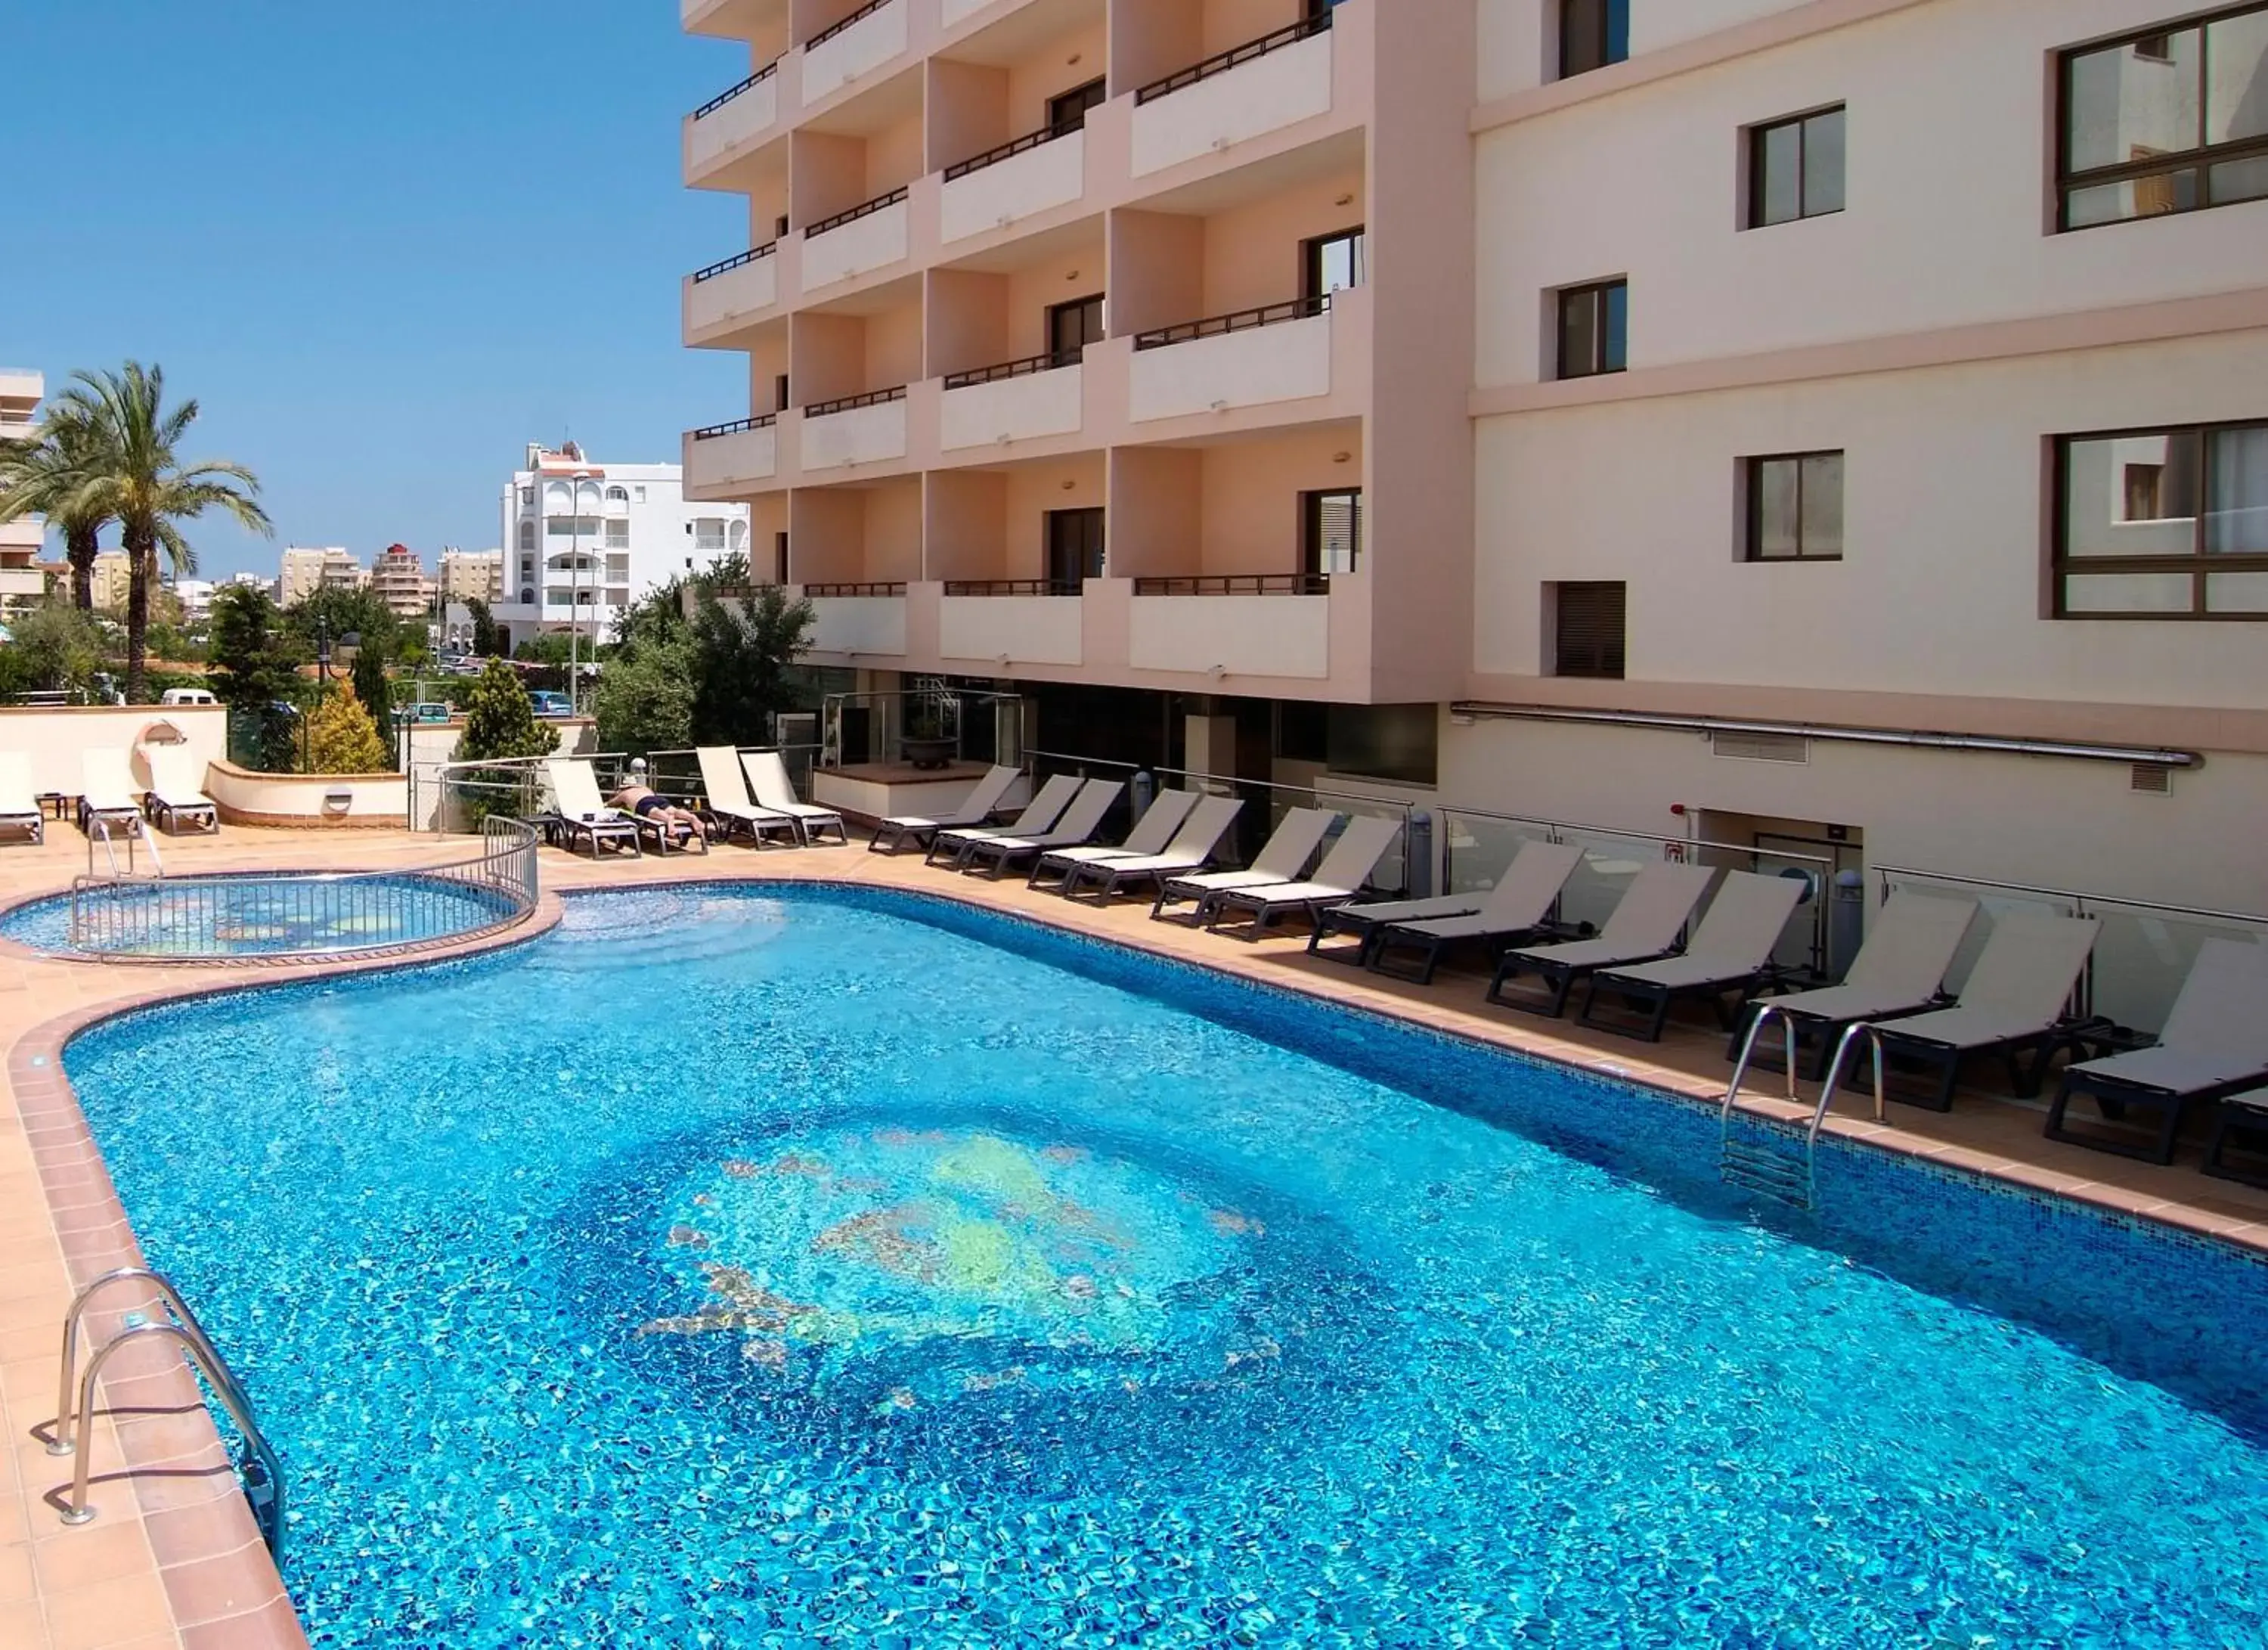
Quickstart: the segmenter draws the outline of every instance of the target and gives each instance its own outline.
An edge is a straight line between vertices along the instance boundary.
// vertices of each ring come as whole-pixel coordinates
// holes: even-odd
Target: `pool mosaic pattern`
[[[986,917],[873,895],[655,892],[577,899],[556,935],[496,959],[155,1010],[82,1038],[67,1064],[139,1234],[235,1359],[285,1458],[294,1503],[285,1576],[316,1645],[1675,1645],[2258,1646],[2268,1628],[2268,1418],[2253,1361],[2268,1321],[2268,1266],[1843,1148],[1822,1164],[1829,1206],[1888,1212],[1873,1237],[1764,1225],[1703,1175],[1714,1119],[1628,1090]]]
[[[510,902],[497,893],[439,878],[413,874],[342,879],[254,875],[114,884],[84,895],[98,940],[92,949],[118,957],[218,959],[352,953],[426,943],[490,928],[514,914]],[[0,936],[48,955],[73,954],[70,895],[26,902],[0,917]]]

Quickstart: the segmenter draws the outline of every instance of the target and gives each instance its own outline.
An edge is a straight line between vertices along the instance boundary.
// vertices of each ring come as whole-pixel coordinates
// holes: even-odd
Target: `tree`
[[[567,632],[561,631],[539,634],[523,642],[514,650],[512,657],[522,662],[564,667],[570,662],[571,639]],[[578,658],[589,658],[587,651],[578,647],[575,650]]]
[[[531,702],[514,669],[507,661],[491,659],[473,686],[468,699],[465,729],[456,753],[459,761],[514,760],[549,755],[556,748],[556,732],[537,722]]]
[[[54,602],[10,618],[11,642],[6,651],[10,691],[63,692],[81,702],[88,699],[107,657],[100,630],[90,615],[72,607]]]
[[[260,483],[247,468],[226,460],[183,463],[176,449],[200,412],[195,399],[165,409],[163,370],[129,361],[121,372],[78,373],[56,401],[59,416],[85,424],[91,446],[74,471],[76,479],[62,503],[71,514],[104,516],[118,522],[129,573],[127,624],[127,697],[136,703],[146,698],[146,640],[151,592],[158,577],[161,551],[178,575],[195,573],[197,560],[179,524],[217,508],[262,535],[272,532],[269,518],[256,501]]]
[[[383,658],[374,650],[365,646],[357,652],[351,673],[351,683],[354,695],[360,701],[370,719],[386,738],[387,748],[391,750],[392,741],[387,731],[392,727],[391,690]],[[382,763],[388,770],[394,765],[390,759]]]
[[[645,647],[689,641],[692,629],[686,609],[687,581],[678,576],[653,587],[622,611],[615,623],[614,645],[618,657],[633,659]]]
[[[646,755],[656,750],[683,750],[692,744],[697,656],[689,637],[662,643],[647,643],[612,661],[599,676],[593,701],[600,748],[635,755]]]
[[[96,449],[93,430],[67,406],[50,410],[31,441],[0,443],[0,522],[34,513],[43,513],[63,534],[66,556],[71,571],[71,599],[76,608],[87,612],[92,608],[92,578],[101,529],[110,519],[100,509],[82,505],[76,496],[87,477]]]
[[[386,744],[371,716],[359,700],[350,681],[342,681],[317,709],[312,719],[309,734],[309,772],[323,774],[356,775],[387,772],[392,770]]]
[[[287,610],[288,622],[312,651],[319,635],[327,635],[335,646],[350,636],[358,637],[361,648],[377,652],[382,661],[394,661],[401,650],[402,626],[381,597],[366,588],[320,588],[302,598]]]
[[[232,720],[250,730],[255,764],[267,771],[286,771],[293,765],[294,718],[288,706],[298,686],[298,667],[303,657],[284,626],[282,613],[263,587],[233,584],[214,594],[210,637],[213,691],[232,711]]]
[[[768,738],[771,716],[797,703],[787,675],[796,659],[806,651],[814,613],[807,599],[789,602],[782,587],[768,584],[726,604],[718,594],[719,579],[696,580],[696,607],[691,626],[696,656],[693,728],[696,743],[743,743]]]
[[[484,599],[471,597],[465,601],[472,620],[470,651],[479,657],[503,657],[509,652],[506,628],[496,621],[489,603]]]

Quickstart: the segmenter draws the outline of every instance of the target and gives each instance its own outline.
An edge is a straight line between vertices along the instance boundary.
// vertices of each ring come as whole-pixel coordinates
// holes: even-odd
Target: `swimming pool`
[[[527,906],[500,889],[437,875],[407,873],[392,874],[244,873],[104,883],[70,895],[29,902],[0,915],[0,935],[44,954],[63,956],[108,956],[131,960],[217,961],[254,957],[334,956],[435,943],[498,926],[521,914]],[[73,899],[79,902],[81,931],[74,942]]]
[[[151,1263],[173,1273],[239,1366],[286,1462],[293,1509],[285,1578],[318,1646],[1661,1645],[2257,1646],[2268,1623],[2268,1403],[2257,1374],[2268,1271],[2247,1257],[1835,1146],[1822,1156],[1821,1200],[1839,1226],[1758,1225],[1713,1179],[1714,1117],[1633,1090],[978,913],[875,892],[662,891],[578,897],[555,935],[482,961],[191,1003],[113,1021],[75,1042],[65,1061]]]

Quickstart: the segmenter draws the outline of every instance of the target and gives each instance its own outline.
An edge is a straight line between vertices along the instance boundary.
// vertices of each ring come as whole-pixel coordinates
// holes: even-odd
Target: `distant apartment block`
[[[2268,799],[2268,3],[2187,10],[2154,0],[681,0],[684,26],[747,54],[682,129],[686,182],[747,199],[748,236],[682,282],[685,342],[746,357],[750,394],[684,438],[688,495],[747,506],[753,574],[813,598],[818,662],[865,690],[936,676],[1024,695],[1047,748],[1299,784],[1320,777],[1419,799],[1762,846],[1853,868],[1906,865],[2205,905],[2268,910],[2257,827]]]
[[[516,644],[544,631],[571,631],[603,640],[623,609],[647,590],[734,553],[749,553],[749,511],[746,505],[688,501],[676,464],[601,464],[571,442],[556,452],[531,443],[524,466],[506,484],[501,496],[500,523],[504,544],[502,599],[494,603],[494,614]]]
[[[448,548],[440,556],[437,584],[443,601],[464,602],[475,600],[493,605],[501,600],[504,592],[504,554],[499,550],[472,552]]]
[[[46,535],[46,523],[40,517],[29,517],[0,524],[0,615],[40,604],[46,593],[48,577],[40,564]],[[0,367],[0,442],[28,438],[44,395],[44,375],[31,369]]]
[[[395,542],[372,558],[368,583],[369,587],[397,618],[416,619],[429,615],[436,585],[426,578],[420,557],[406,546]]]
[[[371,576],[349,550],[337,547],[322,548],[291,547],[282,552],[276,596],[281,606],[291,608],[321,589],[356,589],[366,585]]]

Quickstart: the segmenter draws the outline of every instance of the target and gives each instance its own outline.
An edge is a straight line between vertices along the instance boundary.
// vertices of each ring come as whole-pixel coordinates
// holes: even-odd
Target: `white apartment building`
[[[541,632],[575,630],[595,640],[605,640],[622,611],[650,588],[733,553],[748,551],[748,510],[745,505],[688,503],[683,495],[681,466],[674,464],[608,465],[592,461],[571,441],[556,452],[531,443],[523,467],[502,490],[500,517],[504,545],[503,597],[492,608],[515,645]]]
[[[282,552],[276,599],[285,608],[295,605],[320,589],[360,589],[369,579],[370,574],[345,548],[288,547]]]
[[[46,591],[46,572],[38,566],[47,534],[44,518],[30,517],[0,524],[0,615],[39,604]],[[32,369],[0,367],[0,440],[20,439],[29,436],[44,394],[44,375]]]
[[[461,602],[476,600],[494,605],[504,596],[504,554],[499,549],[473,553],[449,547],[440,556],[437,583],[443,601]]]

